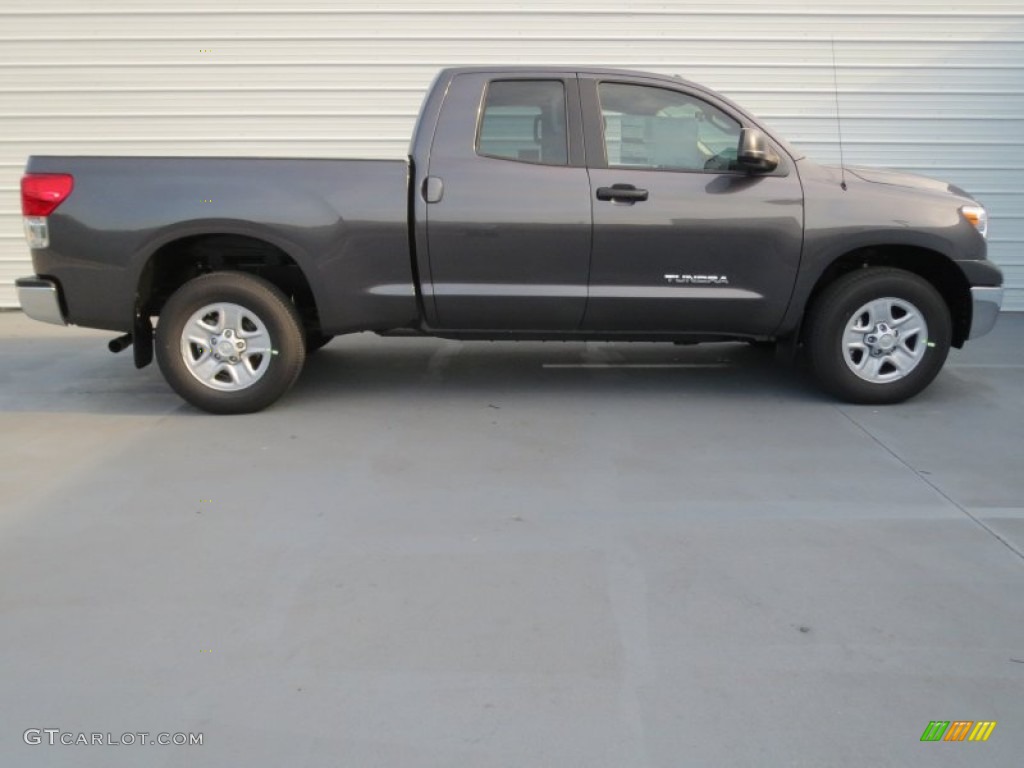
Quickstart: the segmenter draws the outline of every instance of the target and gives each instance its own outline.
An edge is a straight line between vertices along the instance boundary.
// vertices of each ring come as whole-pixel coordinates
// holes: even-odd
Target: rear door
[[[743,117],[701,91],[654,81],[632,82],[580,77],[594,216],[594,235],[588,306],[583,326],[587,330],[657,331],[736,334],[770,334],[781,320],[793,288],[801,253],[803,225],[803,191],[793,164],[779,148],[783,161],[776,173],[753,175],[736,168],[735,159]]]
[[[574,331],[580,326],[586,302],[591,240],[590,190],[582,143],[582,127],[577,81],[573,74],[517,74],[513,75],[472,73],[455,75],[445,97],[432,142],[427,175],[419,192],[426,201],[427,237],[430,277],[424,288],[425,301],[434,303],[432,324],[441,329]]]

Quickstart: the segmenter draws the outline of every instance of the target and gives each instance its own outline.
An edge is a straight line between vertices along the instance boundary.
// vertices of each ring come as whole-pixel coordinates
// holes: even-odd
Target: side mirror
[[[777,154],[772,148],[765,134],[757,128],[744,128],[741,132],[739,141],[737,163],[739,167],[752,173],[767,173],[775,170],[779,164],[779,158]]]

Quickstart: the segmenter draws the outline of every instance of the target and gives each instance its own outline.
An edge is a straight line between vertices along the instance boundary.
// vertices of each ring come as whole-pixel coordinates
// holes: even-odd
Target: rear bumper
[[[59,288],[55,281],[43,278],[33,277],[17,279],[15,284],[17,289],[20,304],[26,315],[35,320],[60,325],[66,325]]]
[[[994,326],[1002,305],[1003,297],[1003,287],[980,286],[971,288],[972,304],[972,321],[968,338],[973,339],[988,333]]]

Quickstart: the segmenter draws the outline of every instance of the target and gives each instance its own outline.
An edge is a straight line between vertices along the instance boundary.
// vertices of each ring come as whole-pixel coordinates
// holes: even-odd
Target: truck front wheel
[[[843,276],[824,289],[814,302],[808,317],[807,347],[812,373],[824,389],[845,400],[856,403],[881,404],[900,402],[917,394],[931,383],[943,366],[950,348],[951,336],[950,312],[943,298],[933,286],[918,275],[900,269],[872,267],[859,270]]]
[[[163,375],[174,390],[189,403],[205,411],[220,414],[248,413],[263,409],[278,399],[292,386],[303,366],[305,355],[302,325],[294,306],[277,287],[263,279],[241,272],[217,272],[195,278],[178,289],[163,307],[156,330],[156,356]]]

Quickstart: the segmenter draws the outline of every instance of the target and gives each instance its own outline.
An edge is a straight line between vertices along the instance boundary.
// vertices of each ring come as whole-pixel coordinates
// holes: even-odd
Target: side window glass
[[[560,80],[517,81],[492,81],[488,87],[478,133],[477,154],[498,158],[551,165],[567,165],[568,153],[565,86]]]
[[[600,83],[599,91],[604,127],[605,148],[608,165],[614,167],[716,172],[737,169],[736,161],[741,125],[716,107],[685,94],[663,88],[613,83]]]

